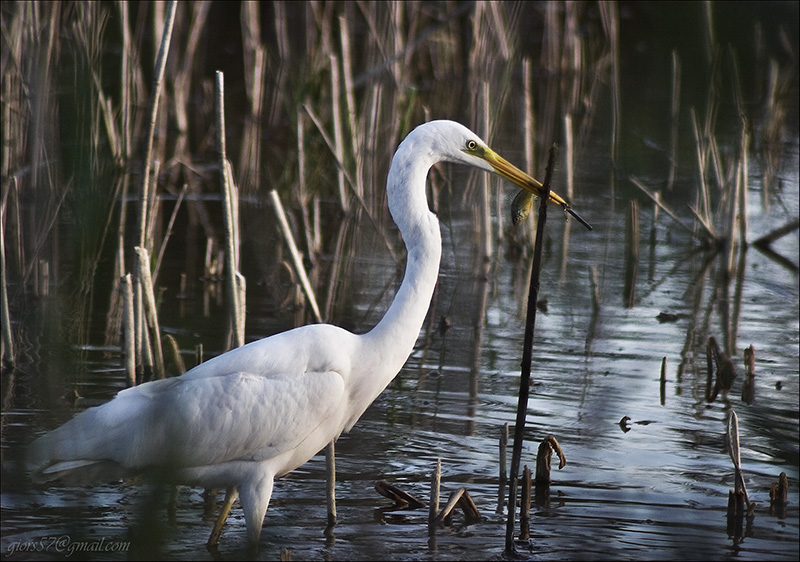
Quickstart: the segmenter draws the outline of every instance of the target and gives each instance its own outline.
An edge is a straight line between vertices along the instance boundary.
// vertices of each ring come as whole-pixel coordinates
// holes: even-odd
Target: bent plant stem
[[[517,489],[524,429],[527,410],[530,384],[532,353],[532,347],[536,315],[543,244],[544,232],[553,166],[555,155],[555,145],[550,150],[546,174],[541,190],[538,220],[529,290],[520,383],[520,387],[517,410],[510,473],[510,484],[506,532],[505,553],[511,553],[515,552],[513,537],[515,524]]]

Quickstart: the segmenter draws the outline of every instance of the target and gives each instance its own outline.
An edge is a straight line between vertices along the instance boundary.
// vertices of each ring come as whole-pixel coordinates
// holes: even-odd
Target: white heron
[[[124,474],[157,470],[159,476],[175,483],[239,491],[250,547],[257,547],[275,479],[303,465],[344,431],[348,431],[400,370],[411,353],[427,313],[437,279],[442,248],[439,222],[427,205],[425,184],[429,168],[442,161],[464,164],[495,173],[536,194],[542,184],[498,156],[475,133],[453,121],[441,120],[424,123],[412,131],[396,150],[387,179],[389,209],[405,241],[408,255],[405,276],[398,292],[382,320],[369,332],[358,335],[328,324],[307,325],[244,345],[207,361],[178,377],[150,382],[124,390],[106,404],[86,410],[67,423],[37,439],[30,448],[29,465],[38,479],[84,481],[101,477],[112,480]],[[559,196],[551,192],[550,199],[590,228]]]

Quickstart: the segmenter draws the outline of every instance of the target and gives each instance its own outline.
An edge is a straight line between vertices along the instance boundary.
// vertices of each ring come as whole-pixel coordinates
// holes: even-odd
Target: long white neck
[[[408,253],[405,275],[401,286],[385,316],[371,331],[363,336],[362,364],[369,372],[360,371],[363,377],[359,385],[361,398],[371,403],[401,369],[412,351],[426,316],[437,280],[442,250],[440,229],[438,219],[428,208],[425,185],[428,170],[437,161],[429,147],[419,145],[411,134],[400,146],[394,157],[387,181],[389,209],[403,237]]]

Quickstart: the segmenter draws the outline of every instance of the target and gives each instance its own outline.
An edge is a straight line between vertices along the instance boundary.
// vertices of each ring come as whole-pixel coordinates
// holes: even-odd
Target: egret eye
[[[478,145],[476,141],[472,140],[467,140],[466,145],[467,150],[472,151],[476,150]]]

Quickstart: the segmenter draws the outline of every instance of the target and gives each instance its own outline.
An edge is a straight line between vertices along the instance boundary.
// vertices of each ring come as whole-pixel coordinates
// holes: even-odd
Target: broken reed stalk
[[[748,497],[743,474],[741,467],[740,454],[740,445],[738,423],[738,417],[733,409],[731,411],[728,419],[726,436],[729,448],[729,454],[734,465],[735,475],[734,489],[729,497],[729,513],[730,513],[732,501],[735,504],[737,497],[742,497],[747,507],[747,511],[750,513],[753,507]]]
[[[639,234],[638,202],[635,200],[631,200],[626,222],[626,254],[625,277],[623,293],[625,307],[629,308],[634,305],[639,253]]]
[[[507,470],[507,449],[509,433],[509,424],[505,422],[499,441],[499,480],[501,485],[505,485],[508,481]]]
[[[416,509],[424,507],[424,503],[419,500],[412,495],[398,487],[385,481],[380,481],[375,483],[375,490],[381,495],[390,499],[395,503],[394,507],[400,509]]]
[[[552,435],[548,435],[540,444],[538,448],[535,481],[537,485],[549,485],[551,482],[551,460],[554,452],[559,458],[559,464],[558,469],[561,470],[567,463],[565,456],[556,438]]]
[[[505,552],[511,555],[515,550],[513,538],[516,509],[517,488],[526,415],[528,409],[532,356],[532,351],[539,287],[539,279],[542,257],[544,233],[547,211],[547,202],[549,195],[555,156],[555,145],[549,150],[549,157],[544,181],[540,194],[540,201],[528,299],[523,354],[521,365],[520,387],[516,417],[510,474],[510,483],[506,531]]]
[[[456,507],[460,507],[464,513],[466,522],[472,523],[480,520],[480,514],[475,504],[465,487],[461,487],[450,495],[447,505],[437,514],[432,524],[432,528],[434,529],[442,524],[451,516],[453,511]]]
[[[134,294],[132,284],[132,275],[129,273],[120,278],[123,319],[123,355],[125,362],[125,368],[128,384],[131,387],[136,385],[136,339],[134,307]]]
[[[313,314],[317,322],[323,322],[314,292],[304,268],[302,258],[295,242],[279,197],[275,190],[271,190],[269,194],[278,223],[292,258],[293,265],[301,283],[302,288],[308,299],[312,309]]]
[[[430,501],[428,523],[428,528],[429,534],[433,534],[435,527],[434,523],[436,519],[439,509],[441,478],[441,458],[438,458],[434,471],[431,478],[431,484]]]
[[[244,322],[242,317],[241,286],[237,281],[238,265],[238,254],[237,225],[238,205],[236,191],[233,184],[226,153],[225,110],[224,105],[224,73],[216,71],[216,125],[218,158],[222,197],[222,206],[225,230],[226,251],[227,287],[229,298],[229,317],[233,347],[239,347],[244,344]]]
[[[530,539],[530,519],[531,497],[531,491],[532,481],[530,468],[526,465],[523,470],[520,513],[520,532],[519,536],[520,540],[526,541]]]
[[[662,406],[665,404],[666,376],[667,368],[667,358],[665,355],[662,359],[661,369],[660,376],[660,402]]]
[[[153,144],[155,133],[157,111],[163,83],[163,79],[177,5],[176,0],[171,0],[167,6],[167,16],[164,23],[162,38],[154,69],[153,85],[149,109],[149,121],[146,142],[146,148],[140,193],[139,238],[139,246],[144,248],[147,241],[148,221],[148,202],[150,198],[150,169],[153,152]]]

